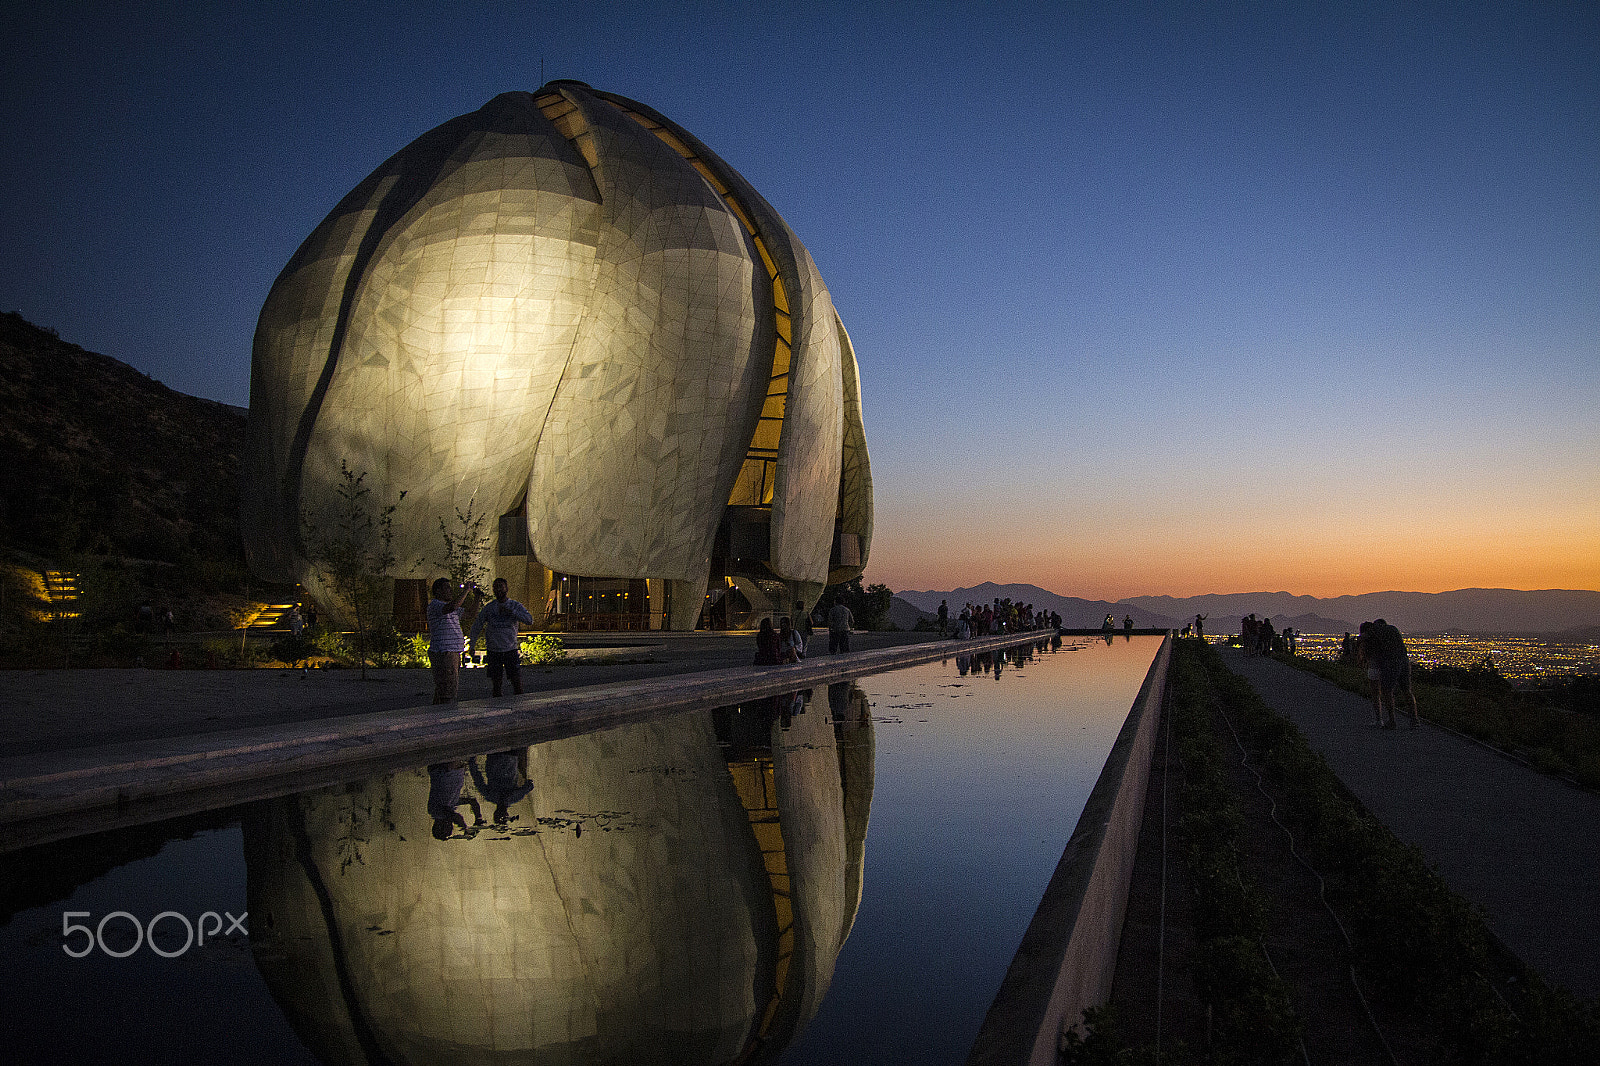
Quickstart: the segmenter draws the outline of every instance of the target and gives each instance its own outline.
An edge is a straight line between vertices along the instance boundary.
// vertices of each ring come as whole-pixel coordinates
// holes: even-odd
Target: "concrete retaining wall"
[[[1172,645],[1170,632],[1159,650],[983,1024],[967,1061],[970,1066],[1046,1066],[1055,1062],[1061,1032],[1078,1021],[1084,1008],[1108,1002],[1116,963]]]

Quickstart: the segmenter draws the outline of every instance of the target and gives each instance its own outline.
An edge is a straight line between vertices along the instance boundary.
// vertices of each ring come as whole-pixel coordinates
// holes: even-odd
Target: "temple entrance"
[[[660,616],[670,609],[670,605],[663,602],[663,609],[652,611],[649,581],[642,579],[589,577],[578,575],[553,574],[545,612],[545,629],[572,631],[642,631],[661,627]]]

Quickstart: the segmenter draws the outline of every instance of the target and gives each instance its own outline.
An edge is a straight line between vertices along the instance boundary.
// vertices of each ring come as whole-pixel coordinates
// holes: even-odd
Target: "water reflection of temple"
[[[534,746],[525,753],[530,793],[510,804],[511,822],[438,841],[432,836],[427,771],[400,773],[263,804],[245,823],[252,943],[266,982],[305,1043],[325,1062],[743,1063],[772,1061],[818,1010],[859,903],[873,772],[872,727],[865,696],[846,682],[823,692],[646,723]]]

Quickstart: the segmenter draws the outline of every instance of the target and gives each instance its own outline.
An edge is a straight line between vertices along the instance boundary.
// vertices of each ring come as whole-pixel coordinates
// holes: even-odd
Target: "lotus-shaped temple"
[[[644,105],[563,80],[534,93],[510,92],[417,138],[349,193],[301,246],[269,292],[255,334],[244,499],[247,556],[258,575],[320,587],[306,556],[303,526],[333,512],[342,464],[363,473],[374,502],[404,497],[395,515],[396,611],[422,591],[415,560],[439,554],[439,521],[469,506],[499,517],[487,563],[535,613],[576,626],[688,629],[724,595],[755,615],[815,601],[824,584],[860,575],[870,544],[873,500],[853,348],[814,263],[786,222],[740,175],[686,131]]]

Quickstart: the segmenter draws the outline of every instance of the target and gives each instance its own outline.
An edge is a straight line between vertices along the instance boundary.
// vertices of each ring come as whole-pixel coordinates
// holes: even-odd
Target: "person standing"
[[[1416,728],[1419,723],[1418,705],[1411,687],[1409,656],[1400,630],[1380,618],[1373,623],[1371,633],[1379,671],[1378,682],[1382,700],[1387,708],[1386,728],[1395,728],[1396,699],[1399,690],[1404,689],[1411,703],[1411,727]]]
[[[840,652],[850,652],[850,635],[854,623],[853,614],[841,598],[836,600],[827,617],[829,632],[829,646],[830,654],[836,654]]]
[[[1359,624],[1355,647],[1356,661],[1365,671],[1371,685],[1375,717],[1374,726],[1381,728],[1384,724],[1384,698],[1381,683],[1381,671],[1378,664],[1379,656],[1378,642],[1373,622],[1364,621]]]
[[[1125,635],[1130,635],[1134,627],[1134,621],[1131,617],[1131,615],[1125,615],[1122,625]]]
[[[949,608],[946,600],[941,600],[937,613],[940,637],[945,637],[947,633],[949,614]]]
[[[811,614],[805,611],[803,603],[797,600],[794,604],[794,612],[793,616],[795,628],[802,638],[802,652],[804,643],[808,643],[814,634],[814,628]]]
[[[298,603],[292,605],[287,615],[286,619],[290,632],[292,643],[296,646],[293,653],[296,657],[294,661],[290,663],[291,668],[298,665],[301,669],[303,678],[309,676],[304,657],[305,650],[301,644],[305,626]]]
[[[1194,635],[1203,641],[1204,635],[1203,624],[1207,616],[1202,614],[1197,613],[1194,623]]]
[[[508,584],[505,578],[496,578],[492,584],[493,598],[476,616],[468,640],[474,645],[480,631],[486,632],[487,660],[486,664],[494,698],[502,695],[502,674],[510,680],[514,694],[523,694],[520,666],[518,624],[533,626],[532,614],[521,603],[508,597]]]
[[[476,586],[462,585],[453,600],[446,599],[450,594],[450,581],[444,577],[434,581],[431,587],[432,598],[427,607],[427,618],[429,630],[429,657],[435,685],[433,705],[455,702],[458,697],[460,662],[465,643],[460,624],[459,610],[469,594],[476,591]]]

